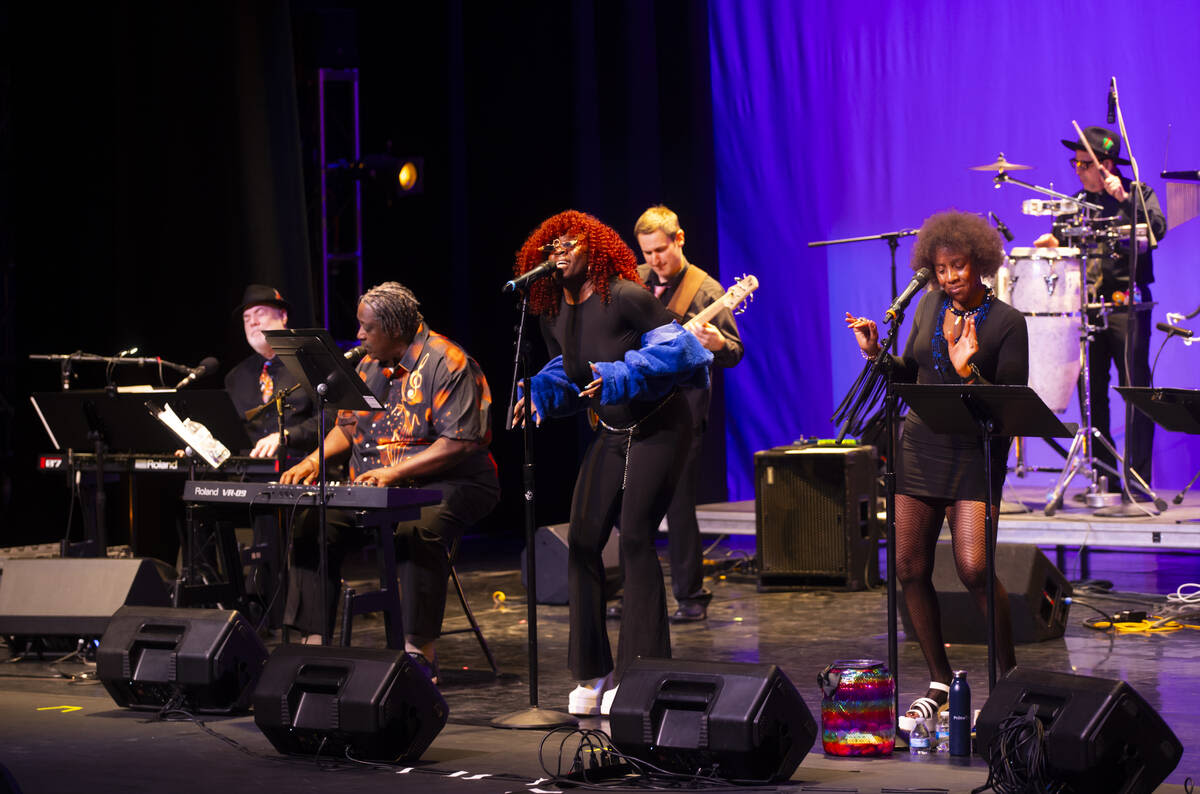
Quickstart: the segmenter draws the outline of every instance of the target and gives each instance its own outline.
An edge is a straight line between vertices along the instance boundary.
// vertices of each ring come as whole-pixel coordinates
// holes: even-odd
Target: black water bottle
[[[951,756],[969,756],[971,752],[971,701],[970,688],[966,679],[966,671],[955,671],[949,694],[950,727],[949,736],[949,751]]]

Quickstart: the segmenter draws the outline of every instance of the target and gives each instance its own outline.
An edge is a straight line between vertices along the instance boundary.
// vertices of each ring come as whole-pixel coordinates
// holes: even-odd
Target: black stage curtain
[[[506,497],[490,525],[517,532],[521,524],[519,436],[502,430],[510,379],[514,303],[499,293],[521,241],[542,218],[567,207],[588,211],[611,224],[633,245],[632,222],[648,205],[664,202],[680,213],[693,262],[718,273],[706,2],[600,2],[380,4],[376,2],[227,2],[94,4],[62,11],[32,6],[13,11],[12,29],[22,31],[11,59],[13,110],[4,138],[18,166],[10,187],[16,220],[3,324],[12,341],[3,395],[16,409],[9,476],[17,484],[0,535],[0,545],[54,539],[66,524],[65,487],[32,467],[47,442],[28,408],[28,392],[58,387],[55,367],[24,360],[30,352],[114,352],[137,343],[144,352],[187,363],[216,354],[227,369],[248,352],[231,311],[247,282],[275,283],[296,306],[291,325],[308,324],[319,303],[313,253],[321,219],[315,205],[315,67],[356,65],[361,71],[362,151],[424,157],[424,191],[402,199],[385,183],[364,183],[364,282],[398,279],[415,289],[430,325],[462,343],[482,364],[493,389],[495,449]],[[564,520],[582,434],[560,422],[539,432],[539,519],[546,523]],[[709,437],[716,448],[704,494],[724,494],[723,431],[718,404]],[[102,373],[81,371],[81,385],[97,385]],[[341,339],[353,336],[353,326],[332,328]]]

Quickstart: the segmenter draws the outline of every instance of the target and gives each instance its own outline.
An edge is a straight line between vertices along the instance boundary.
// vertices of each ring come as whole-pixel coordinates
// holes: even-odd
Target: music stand
[[[227,393],[223,390],[124,392],[97,389],[33,393],[30,400],[55,450],[91,450],[95,455],[96,490],[94,499],[96,516],[83,548],[83,556],[105,556],[107,552],[106,497],[104,490],[104,457],[111,452],[128,452],[169,453],[179,447],[177,437],[147,411],[146,401],[170,404],[178,414],[204,424],[216,438],[228,447],[239,448],[248,442],[245,429]]]
[[[1171,388],[1135,387],[1120,386],[1115,388],[1121,396],[1152,419],[1155,423],[1168,430],[1196,435],[1200,435],[1200,390]],[[1173,499],[1174,504],[1181,504],[1186,493],[1200,478],[1199,469],[1189,482]],[[1165,503],[1159,509],[1165,509]]]
[[[318,415],[318,546],[319,552],[318,575],[321,585],[322,638],[325,646],[331,643],[330,613],[327,576],[328,560],[326,519],[327,515],[327,470],[325,456],[326,408],[359,411],[383,411],[385,406],[357,374],[355,366],[337,346],[326,329],[283,329],[263,331],[264,335],[277,356],[297,379],[313,400]]]
[[[985,548],[987,575],[987,627],[989,688],[994,690],[996,679],[995,642],[995,593],[994,548],[996,533],[993,518],[991,445],[993,437],[1012,437],[1069,438],[1074,436],[1076,428],[1065,425],[1029,386],[1002,385],[898,384],[895,391],[932,431],[940,434],[979,435],[982,439],[984,456],[985,492]]]

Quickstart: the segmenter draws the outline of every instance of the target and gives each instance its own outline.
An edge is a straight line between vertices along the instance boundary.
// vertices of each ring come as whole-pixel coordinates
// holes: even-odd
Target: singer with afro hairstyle
[[[981,612],[986,615],[986,501],[989,487],[996,521],[1011,439],[997,439],[992,448],[992,482],[985,482],[985,461],[978,437],[934,434],[913,409],[906,414],[898,458],[896,497],[896,573],[914,629],[930,672],[929,688],[899,720],[900,730],[909,731],[922,719],[933,731],[938,710],[946,709],[952,672],[943,642],[940,610],[932,576],[937,539],[944,520],[949,524],[957,573]],[[982,278],[995,274],[1004,256],[1000,237],[983,218],[970,213],[947,211],[929,217],[919,231],[911,259],[914,271],[927,267],[936,275],[937,285],[925,293],[918,304],[903,357],[891,357],[895,380],[925,384],[987,384],[1026,385],[1028,378],[1028,332],[1023,314],[996,298]],[[996,656],[1003,674],[1016,665],[1007,594],[999,579],[995,583]],[[845,319],[865,357],[874,357],[880,352],[879,333],[874,321],[847,313]]]
[[[614,681],[637,656],[668,658],[671,652],[664,580],[653,542],[669,505],[690,440],[692,419],[688,401],[679,395],[679,385],[707,385],[712,354],[670,317],[665,308],[638,279],[635,255],[614,230],[586,213],[567,211],[547,219],[531,234],[517,254],[516,275],[527,273],[546,260],[553,262],[553,275],[529,284],[531,309],[538,315],[551,359],[531,381],[531,409],[535,422],[588,410],[596,419],[596,433],[585,454],[573,492],[568,539],[568,582],[570,625],[568,664],[578,684],[568,697],[569,712],[580,715],[606,714],[615,692]],[[625,613],[621,625],[615,666],[605,626],[605,571],[601,553],[615,523],[620,526],[620,549],[625,571]],[[524,397],[517,403],[514,422],[522,420]]]

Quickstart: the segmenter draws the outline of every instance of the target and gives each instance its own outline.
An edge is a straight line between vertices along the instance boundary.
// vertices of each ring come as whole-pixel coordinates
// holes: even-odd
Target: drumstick
[[[1076,121],[1072,120],[1073,126],[1079,135],[1081,141],[1086,149],[1093,159],[1096,166],[1106,177],[1111,175],[1101,164],[1091,147],[1086,137]]]

